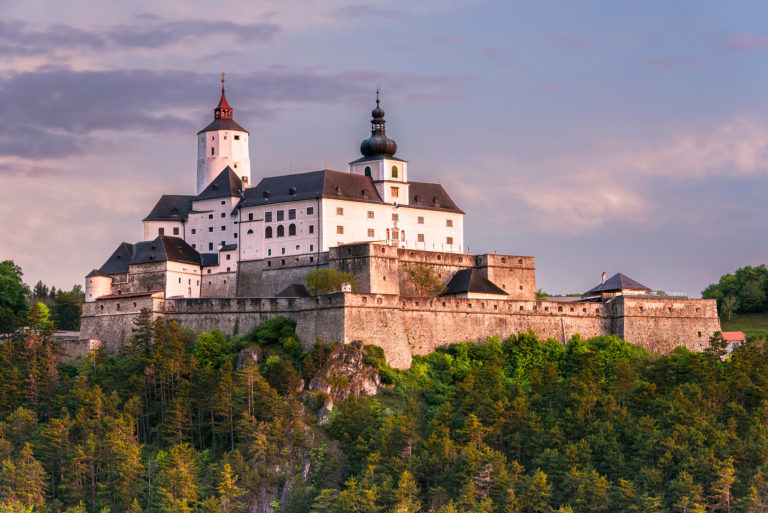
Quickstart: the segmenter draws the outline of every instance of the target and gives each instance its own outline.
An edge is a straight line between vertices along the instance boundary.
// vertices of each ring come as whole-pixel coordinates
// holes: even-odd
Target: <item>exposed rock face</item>
[[[336,347],[329,356],[326,365],[318,371],[314,378],[310,381],[309,390],[324,392],[331,398],[330,408],[334,401],[343,401],[351,395],[357,397],[361,395],[377,395],[381,383],[378,370],[375,366],[365,363],[365,348],[360,341]]]
[[[236,358],[235,363],[235,370],[241,370],[245,367],[245,363],[250,360],[254,364],[258,364],[261,356],[262,351],[261,347],[257,346],[252,346],[244,349],[239,352]]]

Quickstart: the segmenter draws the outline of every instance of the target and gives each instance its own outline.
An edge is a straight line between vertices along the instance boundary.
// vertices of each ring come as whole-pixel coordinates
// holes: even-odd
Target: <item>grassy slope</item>
[[[752,339],[756,337],[764,337],[768,338],[768,314],[762,313],[756,314],[748,314],[734,315],[731,321],[725,320],[721,322],[722,331],[741,331],[745,333],[748,339]]]

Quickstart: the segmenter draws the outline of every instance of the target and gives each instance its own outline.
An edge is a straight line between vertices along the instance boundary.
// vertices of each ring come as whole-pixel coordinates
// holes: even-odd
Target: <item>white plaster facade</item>
[[[218,175],[224,169],[228,166],[245,182],[250,183],[251,172],[248,145],[248,132],[236,130],[218,130],[198,133],[197,188],[197,194],[201,193]]]

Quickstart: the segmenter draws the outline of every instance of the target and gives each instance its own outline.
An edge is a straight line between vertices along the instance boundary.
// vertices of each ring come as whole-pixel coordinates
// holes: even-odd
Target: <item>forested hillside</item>
[[[754,267],[748,266],[722,276],[717,284],[710,284],[702,293],[702,297],[706,299],[716,299],[718,303],[718,310],[728,318],[733,314],[754,313],[768,312],[768,269],[764,264]]]
[[[768,508],[768,350],[763,342],[750,342],[724,361],[719,340],[703,355],[683,350],[658,358],[615,338],[572,339],[567,346],[526,334],[479,344],[458,344],[414,360],[411,370],[400,373],[387,367],[378,348],[366,347],[364,366],[382,378],[378,395],[340,400],[353,377],[326,370],[329,356],[352,347],[317,346],[307,354],[299,346],[290,320],[276,319],[231,340],[215,331],[196,336],[171,323],[151,322],[146,315],[137,326],[131,345],[120,356],[92,355],[89,359],[56,367],[56,348],[45,328],[3,342],[0,352],[0,511],[139,512],[436,512],[763,512]],[[307,391],[305,383],[325,371],[330,393]],[[326,412],[331,396],[338,398],[329,417]]]

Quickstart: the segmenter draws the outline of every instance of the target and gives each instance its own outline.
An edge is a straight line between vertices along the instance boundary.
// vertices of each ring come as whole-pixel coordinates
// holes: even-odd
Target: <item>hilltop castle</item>
[[[163,195],[144,219],[144,241],[120,244],[104,264],[87,275],[81,338],[115,352],[130,336],[133,321],[143,307],[198,331],[219,328],[228,333],[245,331],[268,318],[280,315],[295,318],[302,343],[361,340],[382,346],[393,366],[408,367],[413,354],[424,354],[443,344],[532,329],[542,336],[565,340],[576,332],[585,337],[612,333],[652,350],[665,351],[681,344],[695,350],[705,347],[711,334],[720,329],[714,301],[656,295],[648,288],[620,274],[605,280],[582,298],[552,298],[537,302],[533,257],[490,254],[464,254],[463,213],[440,184],[409,181],[408,162],[395,156],[397,144],[386,135],[385,118],[378,95],[371,122],[371,136],[360,144],[361,157],[349,163],[348,172],[324,170],[263,178],[252,185],[247,131],[235,122],[222,82],[221,96],[212,122],[197,134],[198,157],[196,195]],[[306,273],[323,267],[354,273],[358,290],[310,297],[303,286]],[[403,268],[416,262],[431,267],[446,286],[441,297],[418,297]]]

